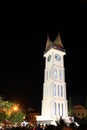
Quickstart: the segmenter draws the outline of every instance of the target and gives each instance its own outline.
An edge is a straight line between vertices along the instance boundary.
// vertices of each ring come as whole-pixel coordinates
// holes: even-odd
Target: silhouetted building
[[[81,119],[87,116],[87,112],[86,108],[80,105],[77,105],[73,107],[72,111],[73,115]]]

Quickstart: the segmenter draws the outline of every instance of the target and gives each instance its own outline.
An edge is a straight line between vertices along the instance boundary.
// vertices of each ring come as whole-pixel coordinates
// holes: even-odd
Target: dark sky
[[[60,33],[63,45],[66,50],[65,63],[65,72],[67,88],[67,97],[73,96],[72,97],[73,105],[76,104],[85,104],[85,99],[87,95],[87,82],[86,84],[87,78],[87,53],[86,55],[87,49],[87,2],[85,1],[81,2],[81,1],[77,3],[69,3],[65,5],[61,5],[63,4],[57,6],[56,3],[52,6],[46,6],[46,8],[41,6],[37,12],[36,7],[34,11],[25,8],[25,11],[17,14],[17,17],[14,16],[14,12],[11,17],[11,21],[9,20],[10,24],[10,28],[8,29],[10,33],[7,33],[7,40],[0,40],[0,52],[1,56],[0,61],[1,59],[0,66],[0,95],[1,95],[7,99],[11,100],[15,100],[19,102],[24,106],[29,107],[33,106],[32,107],[36,109],[38,111],[40,111],[41,107],[42,94],[43,88],[44,77],[45,59],[43,58],[43,54],[45,50],[46,42],[47,38],[47,34],[49,34],[50,39],[53,41],[56,37],[59,31]],[[17,40],[14,39],[19,39]]]

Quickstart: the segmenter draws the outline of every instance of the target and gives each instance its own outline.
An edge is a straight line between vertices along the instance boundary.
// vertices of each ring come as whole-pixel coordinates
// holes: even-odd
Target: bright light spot
[[[14,107],[13,105],[13,110],[15,111],[19,111],[17,110],[19,109],[17,105],[15,105]]]

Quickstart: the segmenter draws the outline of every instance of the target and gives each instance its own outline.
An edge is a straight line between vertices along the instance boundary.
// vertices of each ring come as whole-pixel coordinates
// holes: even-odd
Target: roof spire
[[[53,42],[53,44],[57,45],[62,48],[64,48],[61,40],[60,34],[59,32],[56,38]]]
[[[49,36],[47,32],[47,37],[46,48],[47,49],[52,43],[49,37]]]

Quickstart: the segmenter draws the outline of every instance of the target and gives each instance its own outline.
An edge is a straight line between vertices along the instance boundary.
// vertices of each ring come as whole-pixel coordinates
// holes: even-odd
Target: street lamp
[[[13,111],[15,112],[19,110],[18,104],[17,106],[16,103],[13,107]]]

